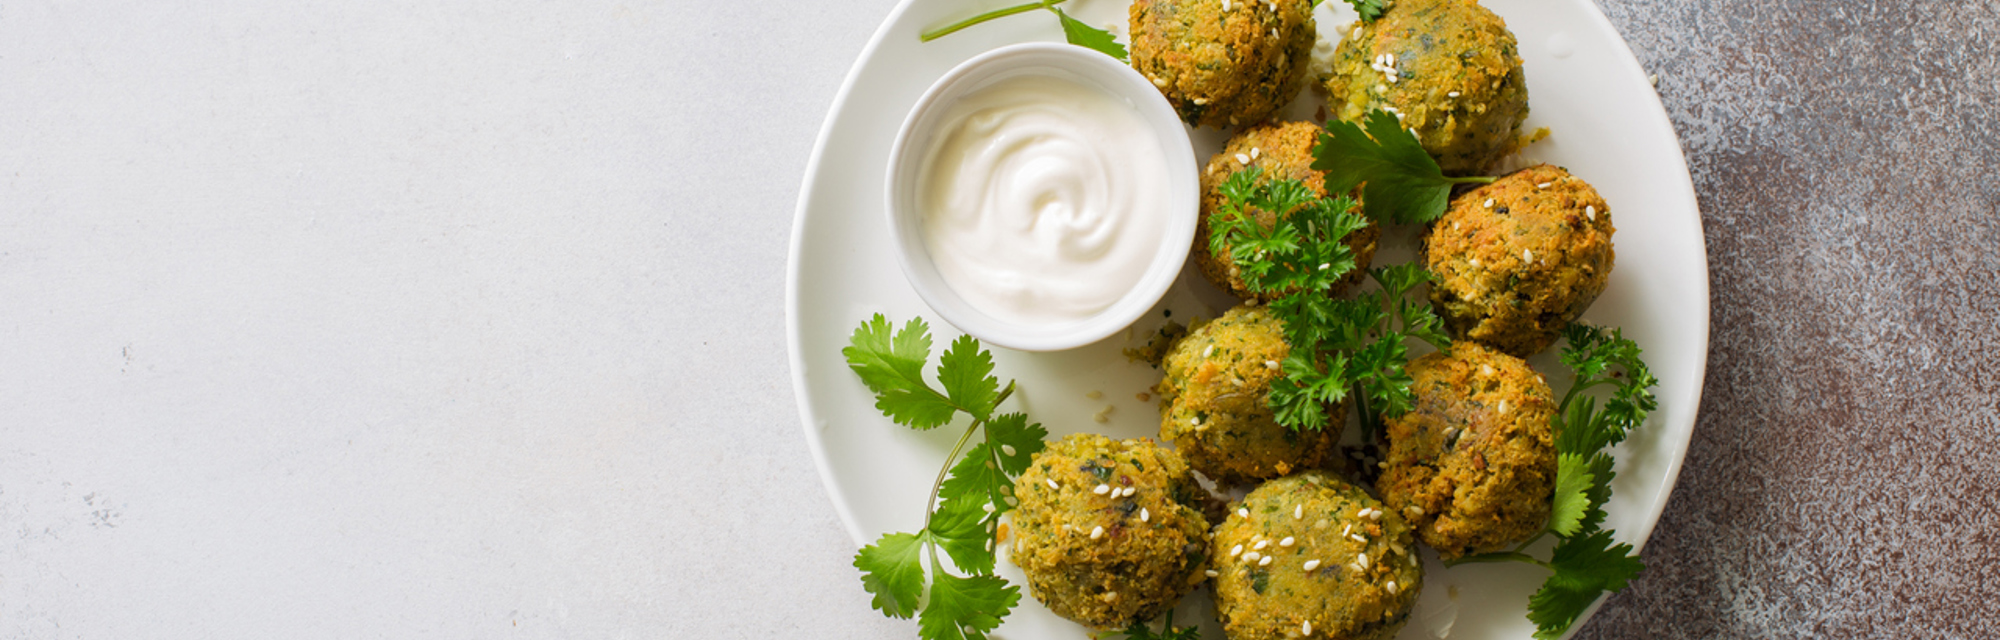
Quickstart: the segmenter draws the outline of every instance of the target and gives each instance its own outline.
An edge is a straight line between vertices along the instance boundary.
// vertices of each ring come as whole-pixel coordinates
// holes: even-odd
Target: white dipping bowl
[[[888,216],[900,268],[921,298],[948,323],[986,343],[1025,351],[1060,351],[1097,342],[1129,326],[1149,311],[1176,280],[1191,249],[1198,213],[1199,183],[1194,153],[1186,131],[1174,109],[1149,81],[1122,62],[1090,49],[1064,43],[1026,43],[997,48],[966,61],[945,74],[919,98],[894,141],[889,158],[887,186]],[[1152,214],[1165,217],[1163,233],[1151,261],[1132,289],[1107,307],[1083,319],[1031,324],[1001,319],[981,310],[957,293],[937,269],[924,238],[919,179],[925,154],[942,124],[938,121],[958,99],[995,83],[1023,75],[1049,75],[1095,87],[1134,106],[1166,155],[1166,208]]]

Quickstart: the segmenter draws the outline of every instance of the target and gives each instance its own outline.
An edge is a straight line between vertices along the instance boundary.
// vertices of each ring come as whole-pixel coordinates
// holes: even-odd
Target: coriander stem
[[[1526,548],[1538,541],[1551,531],[1545,529],[1544,530],[1520,544],[1513,551],[1517,553],[1524,552]]]
[[[1487,176],[1466,176],[1464,177],[1450,177],[1444,178],[1450,182],[1460,184],[1489,184],[1495,182],[1498,178]]]
[[[938,496],[942,485],[952,464],[958,457],[974,432],[979,431],[984,421],[974,420],[954,446],[951,452],[947,457],[935,481],[927,503],[924,530],[929,531],[937,506]]]
[[[944,27],[920,33],[920,41],[928,42],[983,22],[1053,6],[1066,0],[1038,0],[986,12]]]

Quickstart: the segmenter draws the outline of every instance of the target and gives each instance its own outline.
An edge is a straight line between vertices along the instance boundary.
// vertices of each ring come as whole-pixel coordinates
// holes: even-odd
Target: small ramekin
[[[1198,214],[1198,172],[1186,129],[1172,107],[1151,83],[1129,66],[1099,52],[1070,44],[1044,42],[1008,45],[974,57],[946,73],[921,96],[903,124],[891,148],[887,176],[887,211],[898,261],[908,281],[927,304],[953,326],[989,344],[1027,351],[1060,351],[1094,343],[1128,327],[1154,306],[1178,277],[1191,247]],[[1080,320],[1035,324],[1007,321],[983,312],[954,291],[933,262],[923,235],[923,215],[919,209],[918,182],[923,156],[937,130],[937,120],[959,98],[998,81],[1026,74],[1051,74],[1097,86],[1133,105],[1156,136],[1166,157],[1167,209],[1150,214],[1162,216],[1167,224],[1151,263],[1130,291],[1098,313]]]

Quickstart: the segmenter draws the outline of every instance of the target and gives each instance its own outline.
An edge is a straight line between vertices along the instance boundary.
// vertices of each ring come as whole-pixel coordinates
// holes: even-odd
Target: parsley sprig
[[[1566,343],[1560,359],[1575,373],[1575,381],[1565,396],[1553,421],[1558,457],[1558,470],[1551,518],[1544,532],[1560,538],[1549,561],[1544,562],[1522,552],[1541,535],[1510,551],[1471,556],[1448,563],[1517,561],[1540,565],[1554,572],[1529,601],[1528,618],[1537,625],[1536,638],[1553,639],[1563,635],[1581,614],[1605,592],[1620,592],[1645,566],[1630,544],[1614,543],[1612,531],[1600,528],[1607,515],[1603,508],[1611,494],[1614,460],[1606,448],[1623,441],[1658,405],[1650,389],[1658,384],[1641,358],[1641,349],[1617,329],[1608,330],[1573,322],[1563,333]],[[1602,405],[1585,391],[1608,386],[1614,389]]]
[[[942,394],[926,381],[922,371],[930,359],[931,339],[923,319],[912,319],[896,331],[880,313],[858,327],[842,354],[876,397],[876,407],[895,423],[923,431],[944,425],[963,412],[972,420],[951,451],[932,488],[923,528],[915,533],[889,533],[857,553],[853,563],[862,573],[863,587],[873,595],[871,606],[894,618],[918,617],[920,637],[926,640],[982,640],[1020,600],[1020,589],[994,574],[996,534],[999,518],[1014,507],[1013,481],[1043,447],[1047,432],[1020,413],[994,414],[995,408],[1013,393],[1012,381],[1003,390],[994,376],[992,356],[968,335],[957,338],[940,357],[936,373]],[[944,569],[938,550],[943,550],[961,576]],[[983,436],[967,450],[976,433]]]
[[[1254,295],[1270,298],[1269,309],[1283,324],[1290,351],[1280,368],[1286,375],[1273,381],[1268,401],[1278,422],[1292,428],[1317,430],[1328,422],[1325,406],[1343,401],[1352,393],[1360,394],[1364,427],[1370,434],[1379,415],[1398,416],[1411,407],[1410,378],[1404,370],[1408,357],[1407,338],[1418,338],[1442,350],[1450,347],[1442,322],[1427,304],[1408,295],[1431,276],[1410,262],[1367,271],[1382,288],[1346,300],[1329,296],[1326,291],[1357,266],[1352,250],[1343,243],[1346,236],[1367,226],[1367,220],[1351,212],[1355,203],[1344,194],[1320,197],[1298,180],[1261,180],[1262,170],[1255,166],[1232,174],[1218,189],[1224,200],[1211,215],[1210,249],[1218,255],[1226,254],[1238,267],[1247,289]],[[1258,211],[1277,213],[1269,228],[1257,221]]]
[[[1447,177],[1422,146],[1413,132],[1402,127],[1399,117],[1377,108],[1366,115],[1362,126],[1338,120],[1328,122],[1315,150],[1314,169],[1326,172],[1326,187],[1329,192],[1346,192],[1360,185],[1364,212],[1371,219],[1408,224],[1429,222],[1438,218],[1445,210],[1452,186],[1464,183],[1492,183],[1493,177]]]
[[[972,26],[996,19],[1041,9],[1051,12],[1058,17],[1066,39],[1069,43],[1098,51],[1124,62],[1128,61],[1128,50],[1116,41],[1115,37],[1106,30],[1096,28],[1074,18],[1055,6],[1067,0],[1038,0],[985,12],[957,22],[921,33],[920,41],[929,42]]]

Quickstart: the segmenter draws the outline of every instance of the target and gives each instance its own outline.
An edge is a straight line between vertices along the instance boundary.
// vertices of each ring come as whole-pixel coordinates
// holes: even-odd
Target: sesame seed
[[[1259,540],[1251,547],[1256,550],[1262,550],[1266,548],[1270,544],[1270,540]]]
[[[1256,147],[1253,147],[1250,152],[1249,157],[1256,160],[1260,155],[1260,149]]]
[[[1447,96],[1451,98],[1457,98],[1461,96],[1460,92],[1452,91],[1453,92],[1448,92]]]
[[[993,538],[989,538],[986,540],[985,547],[986,551],[990,552],[993,550],[995,542]]]
[[[1236,512],[1238,516],[1245,518],[1249,518],[1249,513],[1247,508],[1239,508]]]
[[[1498,404],[1498,412],[1503,415],[1509,412],[1509,405],[1507,401],[1503,399]]]
[[[1417,505],[1412,505],[1405,508],[1404,511],[1412,517],[1420,517],[1425,514],[1425,510]]]
[[[1086,397],[1093,400],[1101,399],[1103,396],[1102,392],[1097,390],[1092,390],[1085,393]]]
[[[1281,368],[1278,362],[1274,360],[1266,360],[1265,365],[1267,369],[1275,370]]]
[[[1314,570],[1321,565],[1321,561],[1317,559],[1313,559],[1303,563],[1303,570],[1308,571]]]
[[[1226,12],[1231,9],[1231,4],[1230,0],[1222,0],[1222,10]]]
[[[1398,82],[1399,78],[1391,71],[1386,77],[1389,83],[1394,84]]]
[[[1366,544],[1368,540],[1365,536],[1358,534],[1348,535],[1349,538],[1354,540],[1359,543]]]
[[[1292,547],[1295,543],[1295,537],[1287,536],[1278,542],[1280,547]]]
[[[1127,497],[1131,497],[1135,495],[1138,487],[1126,487],[1124,494]]]
[[[1308,636],[1312,635],[1312,627],[1311,622],[1308,620],[1302,623],[1301,632],[1302,636]]]
[[[1149,510],[1142,508],[1140,514],[1140,518],[1142,522],[1149,522],[1150,518]]]
[[[1018,506],[1019,502],[1018,499],[1012,496],[1006,496],[1006,502],[1011,506]]]
[[[984,512],[991,514],[995,511],[995,507],[989,502],[982,505]]]
[[[1356,518],[1364,518],[1368,517],[1373,508],[1364,507],[1356,513]]]
[[[1492,208],[1494,204],[1494,199],[1489,198],[1484,201],[1483,206],[1486,208]]]
[[[1111,489],[1108,484],[1099,484],[1093,489],[1093,493],[1099,495],[1103,495],[1109,492]]]
[[[1359,39],[1363,34],[1365,28],[1358,26],[1352,31],[1352,37]]]
[[[1472,266],[1479,266],[1479,260],[1476,258],[1470,258],[1468,263]]]
[[[1532,261],[1533,259],[1532,254],[1530,250],[1524,249],[1523,253],[1523,257],[1524,261]]]
[[[1537,189],[1546,189],[1553,185],[1549,182],[1547,182],[1537,184]]]
[[[1045,480],[1051,489],[1060,489],[1059,485],[1053,478]]]
[[[1387,87],[1382,84],[1377,84],[1374,88],[1375,93],[1381,94],[1382,93],[1386,93]]]
[[[1245,562],[1255,562],[1261,557],[1260,553],[1254,551],[1243,553],[1242,557]]]
[[[1004,455],[1011,457],[1016,455],[1016,450],[1012,445],[1003,444],[1001,446],[1001,450]]]
[[[1350,563],[1347,567],[1358,573],[1363,572],[1365,569],[1354,563]]]
[[[1273,560],[1273,558],[1269,556],[1262,556],[1258,563],[1259,566],[1268,566]]]
[[[1251,161],[1251,157],[1245,154],[1239,153],[1234,156],[1240,164],[1248,165]]]
[[[1391,594],[1395,594],[1399,592],[1399,589],[1396,582],[1392,580],[1385,583],[1385,589]]]
[[[1486,364],[1482,364],[1481,369],[1481,374],[1487,376],[1494,375],[1495,371],[1491,365]]]
[[[1595,218],[1595,210],[1594,206],[1587,205],[1585,211],[1588,218],[1593,222]]]
[[[1407,554],[1407,549],[1400,544],[1392,541],[1389,546],[1393,552],[1399,555]]]
[[[1160,88],[1165,88],[1168,84],[1166,80],[1156,76],[1154,76],[1149,78],[1153,84]]]
[[[1394,53],[1389,53],[1385,55],[1387,65],[1394,66],[1396,62],[1396,57]]]
[[[1198,416],[1194,416],[1196,417],[1191,418],[1191,424],[1198,427],[1201,423],[1201,418]]]
[[[1295,506],[1294,515],[1295,520],[1302,519],[1303,515],[1303,505]]]
[[[1204,573],[1207,577],[1213,578],[1215,577],[1219,577],[1219,573],[1214,570],[1205,570]]]
[[[1460,222],[1454,221],[1452,225],[1452,230],[1457,232],[1460,228]]]
[[[1239,544],[1233,547],[1229,553],[1230,557],[1235,557],[1241,554],[1243,550],[1243,546]]]
[[[1352,524],[1353,523],[1349,523],[1344,526],[1341,536],[1347,536],[1351,532]]]
[[[1356,563],[1364,570],[1369,567],[1369,555],[1365,554],[1357,554]]]
[[[1204,348],[1203,357],[1210,357],[1213,353],[1214,349],[1213,345],[1209,345]]]
[[[1104,530],[1102,526],[1095,526],[1089,535],[1092,540],[1100,539],[1104,535]]]

